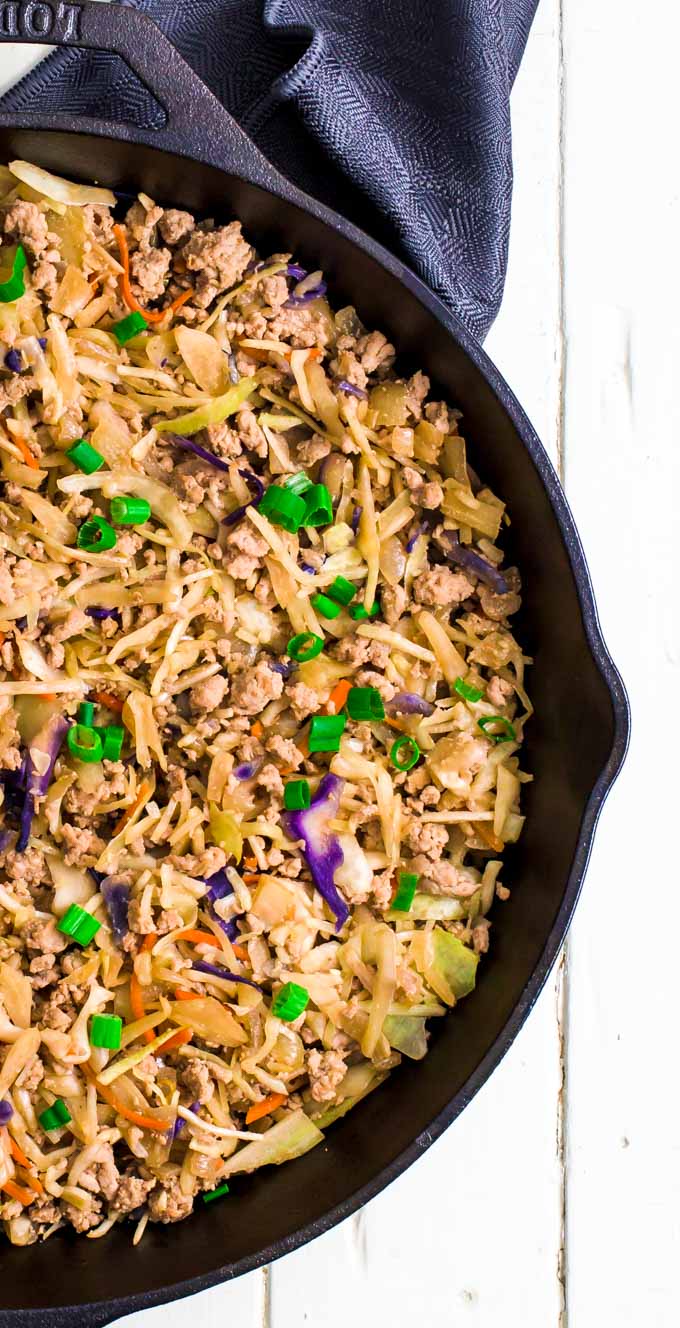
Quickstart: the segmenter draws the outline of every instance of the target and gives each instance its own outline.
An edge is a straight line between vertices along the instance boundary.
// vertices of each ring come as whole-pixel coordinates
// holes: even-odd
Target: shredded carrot
[[[262,735],[263,731],[263,726],[260,720],[256,720],[251,727],[251,732],[252,736],[258,738]]]
[[[331,715],[337,715],[346,703],[351,687],[351,683],[346,679],[342,679],[337,684],[332,691],[324,708],[326,714]]]
[[[284,1104],[287,1100],[287,1095],[280,1093],[272,1093],[260,1102],[253,1105],[248,1111],[246,1117],[246,1124],[249,1125],[272,1113]]]
[[[57,699],[55,693],[47,692],[41,694],[41,700],[54,701]]]
[[[247,886],[253,885],[258,883],[260,878],[260,873],[244,873],[242,878],[244,882]]]
[[[8,1135],[10,1153],[17,1163],[27,1169],[30,1169],[30,1162],[12,1136]]]
[[[199,993],[190,992],[179,988],[175,988],[174,991],[175,1000],[186,1001],[200,999]]]
[[[257,861],[255,857],[249,857],[243,859],[243,865],[247,870],[252,871],[256,869],[258,865]]]
[[[215,947],[219,946],[218,940],[215,934],[191,928],[186,928],[175,934],[174,940],[186,940],[196,944],[209,944]]]
[[[124,702],[120,699],[108,693],[100,691],[95,691],[91,693],[91,698],[95,703],[105,707],[117,713],[122,713],[124,706]]]
[[[149,786],[146,780],[143,780],[136,798],[129,808],[127,808],[114,827],[113,832],[113,837],[119,834],[145,800],[149,791]]]
[[[40,469],[39,462],[30,450],[24,440],[20,437],[16,437],[14,441],[21,452],[24,462],[29,468],[37,470]]]
[[[11,1197],[17,1200],[25,1207],[34,1202],[37,1196],[32,1190],[20,1186],[11,1180],[6,1180],[0,1187],[0,1189],[7,1193]]]
[[[235,943],[232,946],[233,951],[237,959],[243,962],[247,961],[249,957],[246,947]]]
[[[130,978],[130,1004],[135,1020],[143,1019],[146,1013],[142,989],[134,969]],[[156,934],[150,932],[145,938],[141,948],[141,953],[150,950],[158,939]],[[147,1043],[153,1041],[155,1035],[153,1030],[147,1029],[143,1035]]]
[[[193,1035],[193,1031],[189,1029],[181,1029],[172,1035],[157,1048],[157,1054],[165,1053],[189,1042]]]
[[[6,638],[4,633],[0,632],[0,648],[4,643]]]
[[[169,313],[176,312],[192,295],[191,288],[185,291],[168,305],[164,310],[159,311],[149,310],[143,307],[137,300],[132,291],[130,283],[130,265],[128,244],[124,228],[120,224],[113,226],[113,232],[117,240],[123,272],[120,278],[120,288],[124,301],[131,310],[141,314],[148,323],[155,324],[164,320]]]
[[[81,1067],[85,1074],[96,1087],[98,1094],[120,1115],[141,1128],[160,1133],[166,1132],[171,1126],[171,1121],[164,1122],[150,1118],[127,1107],[108,1086],[102,1085],[97,1079],[94,1072],[84,1063]]]

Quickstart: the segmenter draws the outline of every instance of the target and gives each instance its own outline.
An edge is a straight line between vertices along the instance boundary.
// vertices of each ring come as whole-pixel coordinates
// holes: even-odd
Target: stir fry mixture
[[[321,272],[306,272],[289,253],[260,260],[235,220],[227,225],[56,178],[23,161],[0,172],[0,1215],[10,1242],[26,1245],[69,1224],[94,1239],[132,1216],[136,1241],[149,1220],[172,1223],[229,1191],[230,1177],[299,1156],[323,1139],[323,1130],[378,1085],[401,1059],[426,1055],[428,1025],[473,989],[479,957],[488,949],[492,901],[510,894],[500,879],[503,847],[521,834],[519,750],[530,705],[524,687],[525,658],[507,623],[520,606],[518,571],[503,565],[504,504],[469,467],[459,412],[431,396],[426,375],[399,376],[393,346],[351,307],[331,310]]]

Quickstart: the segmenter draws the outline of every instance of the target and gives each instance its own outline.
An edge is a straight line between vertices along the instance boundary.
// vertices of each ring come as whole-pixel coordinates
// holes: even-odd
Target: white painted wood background
[[[342,1328],[409,1327],[414,1321],[432,1328],[673,1328],[680,1322],[676,1282],[680,1251],[680,1132],[678,1128],[677,941],[680,918],[674,760],[680,632],[676,540],[679,481],[680,154],[677,149],[677,54],[680,14],[671,0],[639,5],[610,0],[542,0],[513,97],[516,186],[507,294],[487,348],[517,392],[561,472],[589,557],[606,638],[630,690],[635,732],[628,762],[603,815],[583,898],[561,963],[504,1063],[460,1119],[422,1159],[357,1217],[270,1268],[174,1305],[130,1317],[127,1328],[182,1328],[198,1315],[202,1328]],[[35,52],[4,47],[0,83],[7,87],[35,58]]]

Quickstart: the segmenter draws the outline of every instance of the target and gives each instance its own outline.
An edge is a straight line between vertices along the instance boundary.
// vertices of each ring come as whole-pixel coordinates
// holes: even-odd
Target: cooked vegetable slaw
[[[488,949],[492,901],[508,898],[501,853],[522,831],[520,749],[531,706],[523,681],[527,662],[507,622],[520,606],[520,574],[504,565],[505,506],[469,468],[459,412],[432,396],[424,373],[399,377],[394,348],[351,307],[332,311],[322,272],[308,272],[288,253],[261,261],[235,222],[223,225],[139,197],[130,207],[105,190],[58,179],[28,162],[14,162],[0,171],[0,1142],[0,1217],[13,1244],[29,1244],[69,1225],[95,1239],[132,1217],[136,1242],[149,1221],[173,1222],[189,1215],[197,1198],[222,1199],[231,1176],[295,1158],[323,1140],[323,1130],[372,1091],[403,1058],[426,1055],[429,1024],[474,989],[479,958]]]

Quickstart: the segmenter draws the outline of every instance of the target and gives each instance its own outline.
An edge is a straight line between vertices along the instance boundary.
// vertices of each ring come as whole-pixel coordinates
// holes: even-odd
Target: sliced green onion
[[[409,912],[413,903],[419,878],[418,874],[401,872],[399,876],[399,882],[397,891],[391,905],[392,911]]]
[[[333,523],[333,511],[331,495],[326,486],[322,484],[313,484],[305,493],[305,510],[302,525],[316,527]]]
[[[110,507],[112,520],[117,524],[132,525],[142,524],[149,520],[151,513],[151,507],[146,499],[128,496],[119,496],[111,499]]]
[[[400,771],[404,772],[410,770],[417,762],[421,754],[418,744],[410,735],[404,735],[395,741],[390,752],[390,758],[395,767]]]
[[[347,710],[351,718],[360,721],[376,721],[384,719],[385,715],[383,700],[377,688],[373,687],[352,687],[349,692],[347,699]]]
[[[484,732],[485,736],[495,743],[499,743],[507,741],[517,741],[516,732],[510,720],[503,716],[497,715],[483,717],[477,721],[479,728]],[[498,733],[487,732],[487,727],[492,724],[498,724],[502,726],[504,732]]]
[[[306,1008],[309,1001],[309,993],[304,987],[292,982],[287,982],[272,1000],[271,1011],[278,1018],[286,1022],[293,1022]]]
[[[119,761],[121,756],[122,749],[125,736],[125,731],[123,727],[118,725],[109,725],[98,730],[101,737],[103,748],[102,755],[102,759],[112,761]]]
[[[363,603],[349,606],[349,614],[352,619],[357,621],[374,618],[380,613],[380,607],[375,601],[367,611]]]
[[[309,784],[307,780],[302,779],[288,782],[285,786],[284,791],[284,805],[287,810],[307,810],[311,804],[311,793]]]
[[[272,524],[280,526],[290,533],[296,533],[303,522],[305,514],[305,503],[302,498],[288,489],[272,484],[265,492],[259,504],[259,512],[267,518]]]
[[[68,1108],[61,1098],[57,1098],[54,1102],[51,1107],[47,1108],[42,1112],[38,1116],[39,1123],[46,1132],[54,1131],[70,1123],[72,1118]]]
[[[227,1182],[224,1183],[212,1191],[203,1193],[202,1196],[203,1202],[208,1203],[229,1193],[229,1186]]]
[[[465,682],[459,676],[454,683],[453,690],[464,699],[472,703],[479,701],[483,694],[481,690]]]
[[[333,619],[340,615],[342,606],[336,603],[323,593],[317,593],[311,596],[310,602],[313,608],[323,617],[329,619]]]
[[[78,723],[89,728],[93,727],[95,705],[91,702],[84,702],[79,706],[78,713]]]
[[[76,542],[78,548],[91,552],[99,552],[113,548],[117,541],[116,533],[107,521],[102,517],[95,515],[86,520],[78,531]]]
[[[330,716],[317,715],[312,718],[309,736],[309,752],[335,752],[339,750],[341,736],[346,726],[347,720],[346,715]]]
[[[148,328],[148,324],[142,315],[137,312],[133,312],[118,322],[114,324],[111,330],[118,341],[120,346],[124,346],[128,342],[140,333]]]
[[[318,656],[323,649],[324,643],[322,638],[311,632],[298,634],[289,640],[287,647],[287,653],[295,662],[303,663]]]
[[[67,743],[69,750],[74,758],[83,763],[94,763],[100,761],[103,756],[103,745],[101,737],[97,731],[83,724],[77,724],[69,729],[67,735]]]
[[[72,447],[67,450],[66,455],[79,470],[88,475],[96,472],[106,464],[105,459],[99,452],[83,439],[76,442]]]
[[[122,1028],[122,1020],[119,1016],[102,1014],[97,1014],[92,1017],[90,1029],[90,1044],[94,1047],[101,1047],[113,1050],[118,1050],[121,1044]]]
[[[72,904],[57,925],[57,929],[63,934],[68,936],[82,946],[87,945],[102,925],[93,915],[77,905]]]
[[[347,606],[355,596],[357,587],[344,577],[338,576],[326,590],[326,594],[332,599],[343,606]]]
[[[9,271],[9,276],[0,282],[0,303],[12,303],[25,294],[25,281],[24,274],[27,264],[26,254],[22,246],[18,245],[9,248],[4,255],[0,255],[2,262],[2,273]]]

